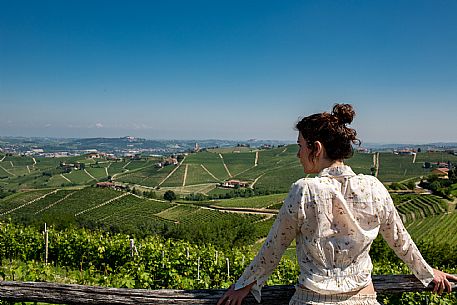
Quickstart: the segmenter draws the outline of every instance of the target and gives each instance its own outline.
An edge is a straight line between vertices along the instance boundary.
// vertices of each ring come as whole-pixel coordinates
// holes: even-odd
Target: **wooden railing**
[[[190,290],[172,290],[168,289],[156,290],[139,289],[111,288],[42,282],[0,282],[0,299],[19,302],[31,301],[58,304],[169,304],[216,304],[218,299],[223,295],[226,289]],[[412,275],[382,275],[373,277],[373,283],[378,294],[388,294],[432,290],[433,284],[426,288]],[[294,292],[294,286],[271,286],[262,288],[262,304],[288,304]],[[245,300],[243,304],[258,304],[250,294]],[[453,284],[454,290],[457,285]]]

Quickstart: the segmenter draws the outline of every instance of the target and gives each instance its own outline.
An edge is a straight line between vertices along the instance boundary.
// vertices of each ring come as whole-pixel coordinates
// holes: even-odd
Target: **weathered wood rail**
[[[173,290],[167,289],[159,290],[112,288],[42,282],[0,282],[0,299],[19,302],[27,301],[60,304],[142,304],[199,304],[215,304],[225,291],[225,289],[191,290]],[[409,292],[427,291],[433,288],[432,284],[426,288],[412,275],[381,275],[373,277],[374,285],[378,294],[387,294]],[[294,293],[294,286],[272,286],[262,288],[262,304],[287,304]],[[250,294],[243,304],[258,304]],[[453,289],[457,288],[453,282]]]

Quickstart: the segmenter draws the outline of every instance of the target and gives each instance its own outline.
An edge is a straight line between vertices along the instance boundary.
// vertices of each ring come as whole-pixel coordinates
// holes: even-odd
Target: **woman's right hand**
[[[254,283],[251,284],[238,290],[234,289],[235,285],[234,284],[230,286],[230,287],[225,293],[219,300],[217,304],[218,305],[241,305],[241,304],[245,297],[249,294],[250,290]]]
[[[433,291],[434,292],[440,294],[445,290],[446,287],[447,292],[451,292],[452,290],[451,283],[450,285],[449,279],[455,281],[457,281],[457,277],[453,275],[443,272],[437,269],[433,269],[434,273],[434,279],[433,281],[435,284]]]

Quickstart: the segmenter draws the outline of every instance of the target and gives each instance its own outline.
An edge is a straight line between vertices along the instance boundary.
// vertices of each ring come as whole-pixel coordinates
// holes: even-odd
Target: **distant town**
[[[252,139],[244,141],[222,140],[151,140],[129,136],[117,138],[86,138],[82,139],[72,138],[39,138],[17,137],[0,137],[0,152],[7,154],[38,157],[49,157],[54,158],[87,155],[93,155],[95,159],[101,156],[110,159],[121,158],[125,157],[132,158],[139,158],[139,156],[150,156],[155,157],[170,156],[175,154],[200,151],[211,148],[236,147],[268,149],[269,148],[279,147],[292,143],[287,141],[265,140],[258,140]]]

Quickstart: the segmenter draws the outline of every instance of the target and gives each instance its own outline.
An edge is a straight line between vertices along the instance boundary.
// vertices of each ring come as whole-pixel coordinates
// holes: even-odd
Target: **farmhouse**
[[[93,159],[100,158],[100,154],[95,152],[91,152],[91,153],[86,154],[86,158],[89,159]]]
[[[179,163],[177,159],[178,158],[170,157],[164,160],[165,161],[160,162],[155,165],[156,168],[161,168],[165,166],[171,165],[175,165],[175,166],[179,164]]]
[[[61,162],[60,164],[60,168],[66,172],[70,172],[74,169],[75,170],[83,170],[85,169],[85,165],[86,164],[77,162],[75,163],[69,163]]]
[[[248,187],[249,185],[249,183],[244,181],[236,180],[229,180],[220,184],[221,187],[230,188],[244,187]]]
[[[114,184],[113,182],[108,182],[109,181],[105,182],[100,182],[96,183],[96,187],[103,188],[109,188],[120,191],[128,189],[126,187],[126,186],[118,184]]]
[[[415,155],[416,153],[415,151],[408,149],[404,149],[402,150],[394,151],[394,154],[403,155]]]
[[[448,175],[449,169],[447,168],[436,168],[432,170],[431,173],[438,176],[443,179],[448,179]]]
[[[115,184],[114,186],[114,183],[110,182],[98,182],[97,184],[96,182],[96,187],[105,188],[114,188]]]

